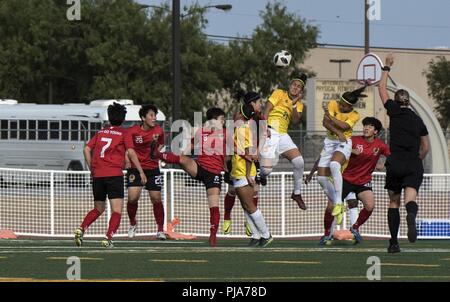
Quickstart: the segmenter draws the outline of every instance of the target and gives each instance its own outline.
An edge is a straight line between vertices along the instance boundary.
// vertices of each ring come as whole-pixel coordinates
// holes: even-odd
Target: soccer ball
[[[289,66],[292,58],[292,56],[289,52],[285,50],[281,50],[274,55],[273,62],[275,66],[280,67],[285,67]]]

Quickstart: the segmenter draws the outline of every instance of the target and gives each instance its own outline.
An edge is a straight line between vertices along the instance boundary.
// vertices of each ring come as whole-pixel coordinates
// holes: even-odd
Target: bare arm
[[[346,139],[342,131],[336,127],[334,125],[326,116],[324,116],[323,123],[323,125],[325,128],[338,136],[340,141],[345,142],[346,140]]]
[[[126,151],[125,156],[125,169],[127,169],[131,168],[131,163],[130,159],[128,155],[128,151]]]
[[[254,178],[253,180],[250,174],[253,162],[253,161],[246,160],[245,162],[246,166],[246,176],[248,183],[250,186],[254,186],[255,182]],[[246,148],[245,152],[247,157],[247,154],[249,154],[249,148]]]
[[[87,146],[86,146],[83,151],[84,157],[85,157],[85,161],[89,170],[91,170],[91,161],[92,157],[91,152],[91,148]]]
[[[265,105],[264,111],[264,115],[267,119],[270,113],[273,109],[274,107],[272,103],[268,101],[267,101]]]
[[[347,123],[339,120],[332,116],[329,116],[330,120],[335,127],[338,128],[343,131],[346,131],[351,129],[350,125]]]
[[[292,123],[294,124],[298,124],[302,121],[301,120],[302,113],[297,111],[296,104],[293,109],[292,119]]]
[[[310,172],[307,176],[304,182],[306,183],[304,184],[309,184],[310,180],[311,181],[314,174],[318,169],[318,165],[321,157],[319,154],[319,156],[315,162]]]
[[[389,96],[387,90],[387,83],[389,71],[383,70],[382,72],[382,76],[378,88],[380,97],[383,103],[383,105],[386,103],[389,98]],[[390,54],[386,57],[385,66],[386,66],[390,67],[389,68],[393,65],[394,61],[393,56],[394,55]]]
[[[424,136],[421,136],[421,148],[419,156],[422,161],[426,156],[429,151],[429,140],[428,135]]]

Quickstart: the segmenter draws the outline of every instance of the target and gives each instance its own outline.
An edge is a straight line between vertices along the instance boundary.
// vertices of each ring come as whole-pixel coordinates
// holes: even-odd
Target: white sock
[[[334,201],[334,196],[335,192],[334,187],[329,178],[330,177],[324,176],[318,176],[317,179],[319,183],[323,189],[328,198],[332,201]]]
[[[333,161],[330,164],[330,169],[332,176],[334,184],[335,195],[334,204],[342,204],[342,190],[343,182],[341,170],[341,165],[339,162]]]
[[[301,194],[301,187],[303,178],[304,170],[304,161],[302,156],[300,155],[292,160],[291,162],[294,166],[293,170],[294,182],[294,194],[299,195],[297,194]]]
[[[250,215],[246,210],[244,210],[244,214],[247,222],[249,225],[252,232],[252,234],[251,238],[260,240],[259,239],[261,238],[261,235],[258,229],[254,223],[253,220]]]
[[[334,237],[334,230],[336,226],[336,218],[334,218],[332,224],[330,228],[330,239],[333,235]]]
[[[349,211],[350,224],[350,228],[355,224],[358,218],[359,214],[359,208],[357,207],[353,207],[355,208],[350,208]]]
[[[254,213],[250,214],[250,218],[251,217],[259,232],[263,238],[269,238],[270,236],[270,234],[268,228],[266,224],[263,216],[260,210],[258,208]]]

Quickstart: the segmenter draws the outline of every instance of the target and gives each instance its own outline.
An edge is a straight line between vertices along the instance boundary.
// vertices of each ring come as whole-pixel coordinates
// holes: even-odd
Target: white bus
[[[14,100],[0,100],[0,167],[11,168],[55,170],[71,170],[75,171],[86,170],[83,154],[83,148],[92,136],[103,126],[108,123],[107,106],[115,102],[125,105],[127,109],[126,120],[123,127],[128,127],[140,122],[138,112],[141,106],[133,104],[133,100],[94,100],[89,105],[81,104],[70,104],[50,105],[25,103],[21,104]],[[165,120],[165,115],[160,110],[157,115],[157,120],[161,125]]]

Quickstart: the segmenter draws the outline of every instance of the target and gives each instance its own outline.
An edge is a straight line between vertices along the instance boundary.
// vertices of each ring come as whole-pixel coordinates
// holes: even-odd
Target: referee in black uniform
[[[390,68],[394,62],[393,56],[390,53],[386,58],[385,66],[383,68],[382,77],[379,86],[379,94],[390,119],[389,131],[390,133],[390,145],[391,153],[386,162],[386,182],[385,187],[388,191],[390,199],[388,214],[388,221],[391,237],[388,249],[388,253],[395,253],[400,252],[397,236],[400,224],[400,216],[399,212],[401,191],[404,190],[404,202],[407,213],[406,222],[407,220],[408,231],[407,235],[410,242],[415,242],[417,238],[416,221],[416,217],[418,210],[418,206],[416,202],[416,198],[423,179],[423,173],[424,173],[422,161],[428,152],[429,148],[428,131],[421,118],[409,108],[409,93],[405,90],[401,89],[395,92],[394,100],[390,99],[387,90],[387,81]]]

